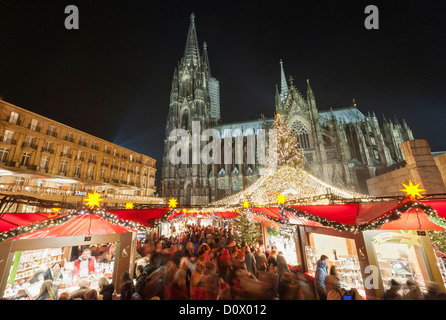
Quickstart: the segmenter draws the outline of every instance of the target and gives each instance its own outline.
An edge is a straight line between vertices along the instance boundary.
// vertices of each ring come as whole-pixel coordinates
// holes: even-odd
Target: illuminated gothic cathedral
[[[312,174],[331,185],[367,194],[366,180],[387,169],[396,167],[404,161],[400,146],[401,142],[413,139],[412,132],[404,120],[400,123],[396,118],[392,120],[383,118],[381,125],[374,113],[365,115],[359,111],[354,100],[351,106],[321,111],[317,107],[315,95],[307,79],[306,97],[298,91],[291,77],[286,78],[282,61],[280,61],[280,90],[276,86],[275,108],[270,111],[283,115],[290,127],[297,136],[304,153],[307,168]],[[167,120],[162,173],[162,197],[176,197],[181,206],[193,206],[204,205],[242,190],[254,182],[262,173],[263,167],[257,160],[254,165],[247,163],[245,154],[243,163],[222,160],[222,164],[206,164],[193,162],[174,164],[170,161],[169,152],[175,144],[167,138],[174,129],[183,129],[189,133],[192,141],[192,122],[200,124],[200,132],[210,128],[217,129],[221,134],[222,142],[227,129],[231,129],[232,141],[242,137],[244,151],[250,135],[257,135],[260,129],[271,128],[273,119],[259,115],[259,120],[222,124],[220,120],[220,104],[219,81],[211,75],[206,42],[201,49],[198,44],[194,17],[192,13],[184,54],[174,71],[170,97],[170,102]],[[200,141],[200,149],[209,143]],[[230,157],[234,159],[236,147]],[[193,154],[191,148],[188,157]]]

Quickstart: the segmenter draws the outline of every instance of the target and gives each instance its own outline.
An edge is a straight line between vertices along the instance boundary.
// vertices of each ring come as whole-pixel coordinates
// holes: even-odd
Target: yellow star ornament
[[[88,193],[86,198],[83,200],[87,202],[86,205],[87,207],[92,208],[96,206],[97,207],[101,206],[100,205],[100,201],[103,201],[103,199],[101,199],[101,194],[98,193],[97,194],[95,190],[94,193]]]
[[[284,204],[286,199],[284,195],[283,194],[279,194],[278,196],[277,194],[277,202],[280,206],[280,204]]]
[[[249,206],[249,202],[248,201],[244,201],[243,203],[243,207],[246,208],[250,207]]]
[[[414,199],[417,197],[423,198],[423,196],[419,193],[427,190],[423,189],[419,189],[419,185],[422,183],[419,183],[415,185],[414,186],[411,180],[409,181],[409,185],[407,185],[403,183],[401,184],[406,188],[398,191],[406,192],[406,196],[410,197],[410,198]]]
[[[133,209],[134,208],[134,204],[130,202],[129,202],[125,204],[125,209]]]
[[[176,208],[178,204],[177,199],[173,198],[172,198],[170,199],[169,199],[168,203],[168,207],[171,208]]]

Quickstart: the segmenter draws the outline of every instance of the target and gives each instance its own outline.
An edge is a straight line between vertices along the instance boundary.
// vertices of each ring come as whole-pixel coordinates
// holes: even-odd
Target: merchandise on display
[[[4,298],[34,299],[38,296],[42,284],[44,280],[44,275],[46,271],[53,267],[56,263],[60,263],[61,269],[62,279],[55,279],[54,283],[58,288],[58,295],[66,291],[71,292],[79,289],[79,281],[82,279],[87,279],[87,286],[93,289],[99,289],[98,281],[101,277],[105,277],[111,280],[113,273],[114,263],[113,259],[108,262],[96,262],[95,272],[86,278],[82,278],[77,275],[73,276],[74,265],[74,261],[67,261],[67,258],[71,252],[71,247],[53,248],[16,252],[14,259],[20,259],[12,263],[8,277],[8,281],[3,296]],[[93,256],[91,257],[97,259],[98,257]]]

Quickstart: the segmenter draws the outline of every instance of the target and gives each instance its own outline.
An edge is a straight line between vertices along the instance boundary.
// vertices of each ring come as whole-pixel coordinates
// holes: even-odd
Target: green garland
[[[19,227],[0,233],[0,243],[8,239],[15,238],[20,235],[29,233],[35,231],[62,224],[68,221],[72,218],[85,214],[97,214],[105,220],[113,224],[116,224],[126,228],[134,229],[140,232],[146,232],[146,227],[134,222],[120,219],[115,215],[105,211],[101,209],[93,210],[83,208],[79,210],[73,211],[69,213],[60,215],[60,216],[55,218],[41,221],[28,225]]]
[[[287,211],[292,213],[299,217],[302,217],[319,223],[324,226],[330,227],[342,231],[347,231],[356,233],[368,230],[379,229],[383,224],[400,219],[402,213],[414,209],[421,209],[426,214],[430,221],[446,229],[446,219],[439,216],[438,215],[437,211],[430,206],[418,201],[411,200],[403,203],[394,210],[383,216],[371,222],[356,226],[346,225],[341,223],[328,220],[324,218],[315,216],[306,212],[297,210],[291,207],[283,206],[280,207],[281,211]]]
[[[294,214],[298,217],[301,217],[309,220],[314,221],[326,227],[329,227],[341,231],[345,231],[349,232],[356,233],[362,232],[368,230],[378,229],[384,224],[388,222],[393,221],[400,219],[401,213],[405,211],[396,210],[389,213],[369,223],[362,224],[357,226],[344,224],[326,219],[321,217],[315,216],[306,212],[295,209],[291,207],[281,206],[280,210],[284,212],[287,211]]]

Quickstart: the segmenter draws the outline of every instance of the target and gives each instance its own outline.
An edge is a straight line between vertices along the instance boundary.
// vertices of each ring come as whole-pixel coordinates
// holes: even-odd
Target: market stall
[[[131,271],[130,267],[134,258],[136,233],[141,226],[134,224],[129,224],[113,215],[102,211],[78,211],[55,219],[51,222],[44,222],[9,230],[1,235],[7,240],[0,243],[0,273],[1,277],[0,296],[5,297],[21,296],[23,298],[33,298],[37,294],[43,279],[39,279],[38,274],[58,263],[62,269],[62,280],[57,281],[60,292],[79,289],[79,281],[85,277],[90,288],[97,288],[99,278],[106,277],[115,284],[115,288],[119,291],[120,283],[120,276],[123,271]],[[75,262],[86,248],[90,249],[91,259],[94,259],[94,268],[86,276],[75,272]]]

